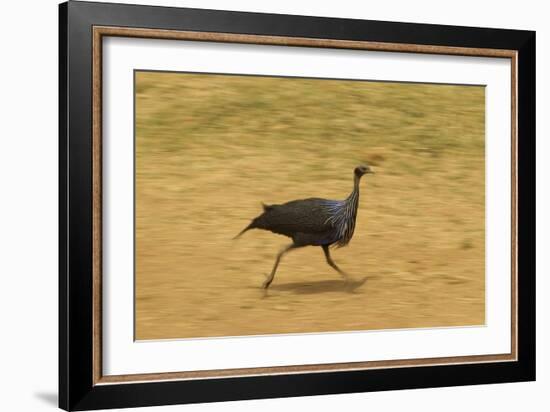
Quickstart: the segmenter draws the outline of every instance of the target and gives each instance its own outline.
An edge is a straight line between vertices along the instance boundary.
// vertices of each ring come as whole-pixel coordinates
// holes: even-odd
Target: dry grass
[[[485,306],[484,259],[484,88],[478,87],[138,72],[136,82],[136,338],[149,339],[373,329],[471,325],[484,323]],[[365,161],[374,166],[377,175],[364,177],[355,235],[349,247],[332,251],[334,260],[358,281],[352,289],[345,288],[337,273],[325,263],[321,249],[312,247],[293,251],[284,258],[267,297],[259,289],[279,249],[290,240],[268,232],[250,231],[237,241],[230,239],[261,211],[260,202],[279,203],[306,197],[344,198],[352,188],[352,168]]]

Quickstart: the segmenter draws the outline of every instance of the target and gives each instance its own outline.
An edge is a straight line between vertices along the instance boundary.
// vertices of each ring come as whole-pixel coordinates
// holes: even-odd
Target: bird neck
[[[354,176],[354,184],[353,189],[349,196],[348,195],[348,200],[358,200],[359,196],[359,186],[360,180],[361,178],[357,176]]]
[[[348,206],[348,208],[356,209],[358,204],[359,198],[359,185],[360,177],[354,176],[354,184],[352,192],[349,195],[346,200],[346,202]]]
[[[352,191],[348,197],[344,202],[343,207],[340,208],[336,221],[339,228],[339,232],[340,238],[337,243],[338,247],[344,246],[350,241],[353,235],[355,227],[359,198],[359,184],[360,178],[354,175],[354,186]]]

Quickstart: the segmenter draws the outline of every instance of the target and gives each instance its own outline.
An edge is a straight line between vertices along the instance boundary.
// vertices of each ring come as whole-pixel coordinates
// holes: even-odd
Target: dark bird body
[[[373,172],[368,166],[358,166],[354,172],[354,187],[349,196],[344,200],[332,200],[317,198],[311,198],[291,201],[280,205],[264,205],[264,212],[253,220],[237,237],[251,229],[263,229],[292,238],[293,243],[284,248],[278,255],[273,270],[264,284],[266,289],[272,281],[279,262],[283,254],[292,249],[307,246],[321,246],[324,251],[327,263],[347,279],[347,275],[330,259],[329,246],[341,247],[349,244],[354,232],[359,200],[359,181],[364,174]]]

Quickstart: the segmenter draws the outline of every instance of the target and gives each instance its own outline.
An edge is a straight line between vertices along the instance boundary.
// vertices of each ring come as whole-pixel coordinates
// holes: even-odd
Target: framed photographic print
[[[535,380],[535,32],[524,31],[70,1],[60,5],[60,382],[60,408],[79,410]]]

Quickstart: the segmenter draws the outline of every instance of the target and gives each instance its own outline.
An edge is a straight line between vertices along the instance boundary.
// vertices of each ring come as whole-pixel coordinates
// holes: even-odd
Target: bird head
[[[364,165],[357,166],[354,171],[355,176],[360,177],[361,177],[365,174],[374,174],[374,172],[369,166],[364,164]]]

